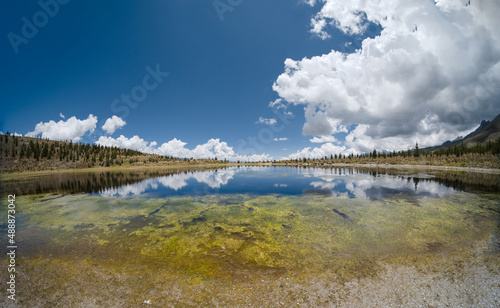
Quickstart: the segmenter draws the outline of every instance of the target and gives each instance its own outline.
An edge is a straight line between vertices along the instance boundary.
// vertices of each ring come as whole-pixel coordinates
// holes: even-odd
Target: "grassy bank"
[[[230,163],[224,163],[212,164],[208,163],[204,164],[193,164],[185,163],[187,164],[156,165],[152,164],[136,165],[128,165],[108,167],[77,168],[73,169],[57,169],[37,171],[26,171],[22,172],[0,173],[0,181],[23,180],[35,177],[44,176],[54,174],[77,173],[82,173],[117,172],[125,172],[143,171],[147,173],[154,171],[161,173],[170,171],[173,173],[186,170],[198,170],[215,169],[235,165]]]
[[[439,155],[430,153],[425,155],[421,155],[417,157],[411,156],[392,156],[382,155],[375,157],[366,156],[360,157],[327,158],[317,159],[302,159],[290,160],[274,161],[272,165],[283,165],[288,166],[292,165],[303,166],[319,166],[342,165],[363,165],[408,166],[424,166],[447,167],[455,167],[473,169],[500,169],[500,156],[489,153],[480,154],[478,153],[468,153],[461,155],[449,154],[451,155]]]

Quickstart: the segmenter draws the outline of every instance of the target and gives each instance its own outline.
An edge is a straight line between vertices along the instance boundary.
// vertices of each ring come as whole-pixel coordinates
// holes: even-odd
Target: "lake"
[[[4,183],[4,194],[16,193],[18,262],[18,296],[28,307],[38,303],[44,306],[114,306],[121,307],[142,305],[165,306],[282,306],[308,305],[313,306],[361,305],[372,293],[387,299],[388,303],[411,304],[412,294],[423,289],[430,296],[425,303],[441,302],[446,294],[457,304],[498,304],[499,294],[487,290],[499,288],[498,271],[500,248],[500,174],[390,169],[270,167],[229,167],[220,169],[176,170],[171,169],[60,173]],[[479,298],[473,294],[484,291],[489,294]],[[2,223],[1,229],[7,232],[7,223]]]

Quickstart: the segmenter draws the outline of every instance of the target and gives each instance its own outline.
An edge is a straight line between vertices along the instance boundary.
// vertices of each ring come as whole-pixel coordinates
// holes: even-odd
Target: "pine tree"
[[[35,148],[34,144],[32,140],[30,140],[28,150],[28,155],[26,156],[30,157],[31,157],[31,156],[34,152]]]
[[[27,149],[26,153],[26,157],[29,158],[31,157],[33,152],[31,146],[28,146]],[[30,141],[31,143],[33,142],[31,141]]]
[[[21,147],[20,154],[20,156],[19,156],[21,159],[24,158],[25,154],[26,156],[26,147],[24,143]]]
[[[48,157],[49,159],[52,158],[52,157],[55,153],[55,145],[53,142],[50,147],[50,149]]]
[[[43,145],[42,156],[40,157],[45,158],[49,158],[49,150],[48,143],[45,142]]]
[[[36,157],[37,161],[39,161],[41,153],[40,146],[40,145],[38,141],[38,139],[35,145],[34,156],[35,159]]]
[[[13,143],[11,150],[11,157],[13,157],[13,158],[17,156],[17,151],[14,144]]]

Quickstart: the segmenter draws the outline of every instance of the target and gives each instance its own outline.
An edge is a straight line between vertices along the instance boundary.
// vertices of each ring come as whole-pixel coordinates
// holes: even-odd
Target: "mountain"
[[[478,129],[466,137],[463,141],[467,146],[472,146],[484,143],[488,141],[496,141],[500,136],[500,115],[499,115],[490,122],[483,121]],[[483,123],[485,124],[483,127]]]
[[[425,150],[429,150],[432,151],[441,148],[446,148],[463,143],[468,147],[473,146],[478,144],[482,144],[488,141],[496,141],[500,136],[500,113],[496,118],[491,121],[487,121],[483,120],[477,129],[464,137],[459,137],[452,141],[447,141],[442,144],[443,145],[425,148]]]

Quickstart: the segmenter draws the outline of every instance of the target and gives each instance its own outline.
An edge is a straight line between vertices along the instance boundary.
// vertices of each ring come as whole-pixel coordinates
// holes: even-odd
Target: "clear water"
[[[269,273],[273,275],[306,275],[310,277],[330,273],[344,280],[377,274],[381,261],[402,260],[457,253],[479,241],[487,243],[489,253],[498,254],[498,244],[500,200],[498,175],[341,168],[326,169],[282,167],[235,167],[215,170],[138,171],[103,173],[69,173],[42,177],[22,182],[7,182],[4,189],[17,191],[18,228],[17,237],[20,254],[33,269],[47,262],[60,262],[69,265],[82,262],[99,265],[112,272],[131,266],[129,275],[147,272],[154,278],[158,269],[174,271],[177,276],[225,279],[244,278],[253,273]],[[50,275],[42,271],[37,275]]]
[[[172,174],[148,179],[118,187],[106,188],[99,191],[97,195],[109,197],[146,194],[151,197],[162,198],[171,196],[190,195],[223,194],[241,194],[264,195],[276,194],[281,195],[300,195],[345,196],[349,198],[378,200],[392,195],[401,194],[418,197],[441,197],[453,193],[454,189],[434,180],[432,176],[420,174],[406,175],[391,175],[354,169],[326,169],[279,167],[243,167]]]
[[[218,169],[196,170],[181,170],[169,169],[161,171],[143,170],[103,172],[80,172],[55,174],[37,177],[21,181],[4,182],[4,191],[21,195],[28,195],[54,193],[86,193],[99,196],[127,196],[146,194],[151,197],[166,198],[171,196],[206,195],[212,194],[295,195],[345,196],[351,198],[378,200],[393,195],[401,194],[418,198],[443,196],[451,194],[455,191],[478,192],[491,192],[500,191],[500,175],[475,173],[431,171],[424,172],[385,169],[339,168],[258,167],[233,167]]]

